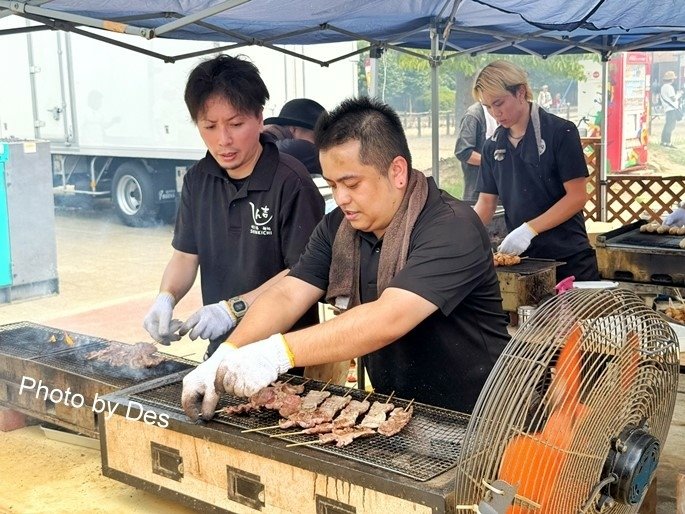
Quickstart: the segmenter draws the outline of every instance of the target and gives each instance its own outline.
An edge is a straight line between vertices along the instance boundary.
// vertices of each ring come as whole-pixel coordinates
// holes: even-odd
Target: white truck
[[[109,196],[122,221],[131,226],[146,225],[157,220],[171,220],[175,213],[177,196],[185,171],[206,152],[183,101],[183,92],[189,71],[204,57],[195,57],[170,63],[79,35],[56,31],[41,31],[0,36],[2,78],[0,82],[0,139],[42,139],[51,141],[54,194]],[[343,99],[356,94],[356,61],[346,60],[324,67],[267,49],[246,47],[230,53],[248,55],[259,68],[271,95],[263,116],[276,115],[285,101],[304,96],[313,98],[329,109]],[[109,34],[107,36],[166,55],[178,55],[219,47],[215,43],[191,41],[163,40],[147,41]],[[322,60],[355,50],[354,42],[298,48],[294,50]],[[0,20],[0,29],[26,26],[25,20],[11,17]]]

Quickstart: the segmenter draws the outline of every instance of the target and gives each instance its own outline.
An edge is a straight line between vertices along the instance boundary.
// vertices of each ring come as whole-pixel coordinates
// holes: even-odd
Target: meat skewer
[[[386,415],[395,408],[394,404],[388,402],[382,403],[376,400],[371,406],[369,411],[358,426],[361,428],[377,429],[386,419]]]
[[[154,355],[157,350],[156,346],[150,343],[139,342],[132,345],[117,345],[111,344],[100,350],[88,353],[85,357],[86,360],[96,360],[117,367],[126,366],[134,368],[151,368],[160,364],[166,360],[162,355]]]
[[[381,423],[377,430],[379,433],[388,437],[395,435],[401,431],[411,419],[413,414],[413,407],[409,405],[405,408],[395,408],[390,414],[387,420]]]
[[[295,426],[299,426],[303,428],[309,428],[322,423],[330,422],[338,412],[350,403],[351,399],[349,396],[343,396],[333,395],[325,399],[325,400],[319,407],[312,411],[301,410],[293,414],[279,423],[281,429],[291,428]]]
[[[341,447],[349,445],[356,438],[373,436],[376,432],[372,429],[355,427],[348,427],[346,428],[334,429],[332,432],[328,433],[319,434],[319,439],[311,441],[289,444],[285,447],[290,447],[319,444],[327,444],[335,441],[337,447]]]
[[[296,398],[301,401],[299,396],[304,390],[304,384],[298,385],[289,384],[287,382],[275,382],[271,385],[262,389],[250,397],[247,403],[234,406],[228,406],[215,412],[228,415],[241,414],[247,413],[253,410],[261,410],[262,407],[271,410],[278,410],[282,408],[284,404],[292,398]]]
[[[333,421],[324,422],[307,428],[301,431],[287,434],[274,434],[269,437],[280,437],[304,434],[317,434],[331,432],[335,429],[340,428],[346,428],[354,426],[358,417],[368,411],[370,404],[368,401],[351,400],[348,404]]]

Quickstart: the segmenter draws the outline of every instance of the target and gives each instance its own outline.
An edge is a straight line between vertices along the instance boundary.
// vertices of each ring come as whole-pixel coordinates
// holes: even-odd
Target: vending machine
[[[647,148],[649,133],[648,133],[650,109],[651,55],[644,52],[630,52],[616,55],[608,63],[608,118],[608,133],[605,139],[610,172],[615,172],[643,168],[647,162],[648,152]]]

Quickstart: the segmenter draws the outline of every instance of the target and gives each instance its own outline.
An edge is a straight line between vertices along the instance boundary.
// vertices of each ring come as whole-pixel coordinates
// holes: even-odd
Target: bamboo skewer
[[[407,412],[411,406],[414,401],[414,399],[412,399],[409,403],[404,409],[404,412]]]
[[[371,395],[372,393],[373,395],[374,389],[372,389],[364,398],[362,401],[366,401]]]
[[[286,445],[286,448],[298,446],[312,445],[315,444],[322,444],[322,441],[318,440],[309,441],[305,442],[293,443]]]
[[[386,401],[385,403],[387,404],[391,402],[390,401],[394,395],[395,391],[392,391],[390,395]]]
[[[262,427],[255,428],[243,430],[242,429],[241,433],[245,433],[262,431],[275,429],[280,428],[280,425],[272,425],[274,426]]]

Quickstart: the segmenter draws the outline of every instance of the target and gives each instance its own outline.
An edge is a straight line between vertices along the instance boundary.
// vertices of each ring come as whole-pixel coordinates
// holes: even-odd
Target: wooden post
[[[417,121],[418,137],[421,137],[421,115],[419,114],[416,115]]]

